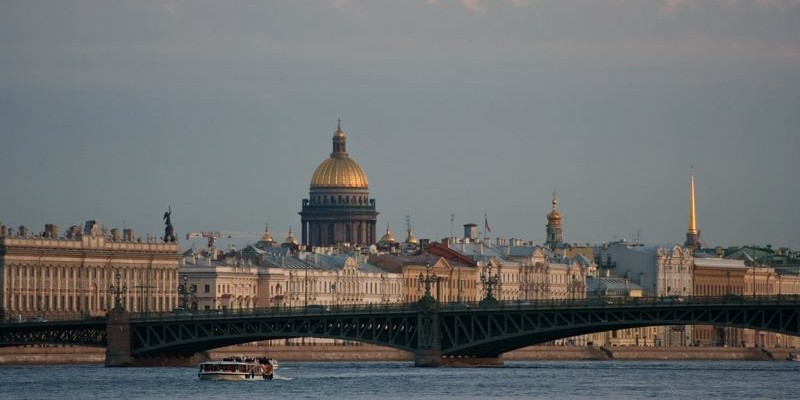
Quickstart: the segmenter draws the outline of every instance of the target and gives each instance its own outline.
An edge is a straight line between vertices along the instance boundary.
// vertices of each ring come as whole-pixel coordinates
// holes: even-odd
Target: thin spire
[[[555,191],[553,191],[552,194],[552,210],[555,211],[556,211],[556,206],[558,201],[557,199],[558,193]]]
[[[695,199],[695,194],[694,169],[692,164],[690,171],[690,207],[689,214],[688,233],[693,234],[697,234],[696,218]]]

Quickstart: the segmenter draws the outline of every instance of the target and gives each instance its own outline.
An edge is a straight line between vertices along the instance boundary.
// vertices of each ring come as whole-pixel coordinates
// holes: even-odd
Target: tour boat
[[[272,358],[263,357],[257,359],[237,357],[229,357],[219,361],[211,361],[200,363],[199,368],[198,376],[200,380],[225,381],[254,380],[271,380],[277,365],[277,361]]]
[[[788,355],[788,360],[793,361],[800,361],[800,353],[796,352],[793,352]]]

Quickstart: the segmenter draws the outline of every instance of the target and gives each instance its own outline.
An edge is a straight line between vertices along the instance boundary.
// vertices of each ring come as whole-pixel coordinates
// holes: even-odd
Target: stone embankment
[[[532,346],[504,354],[503,359],[507,361],[596,360],[714,360],[749,361],[786,360],[790,352],[800,350],[783,348],[762,349],[758,348],[680,347],[594,347],[560,346]],[[293,346],[243,345],[213,350],[187,361],[191,364],[207,359],[217,359],[228,356],[258,356],[269,355],[281,361],[414,361],[413,354],[397,350],[369,345],[297,345]],[[105,348],[69,346],[27,346],[0,348],[0,365],[61,364],[101,364],[105,362]]]

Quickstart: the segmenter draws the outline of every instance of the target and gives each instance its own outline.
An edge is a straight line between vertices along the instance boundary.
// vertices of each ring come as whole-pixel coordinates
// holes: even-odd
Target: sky
[[[460,235],[464,223],[491,224],[491,235],[543,242],[552,192],[558,193],[566,243],[595,244],[620,239],[663,244],[684,242],[688,219],[690,167],[696,172],[697,223],[708,246],[759,244],[800,248],[800,0],[557,0],[113,1],[0,1],[0,10],[0,223],[40,231],[47,222],[65,228],[92,219],[107,227],[132,227],[138,235],[163,235],[162,215],[169,205],[178,237],[190,231],[209,230],[260,233],[267,222],[277,240],[300,228],[299,212],[314,169],[331,153],[331,139],[339,118],[348,138],[348,153],[368,174],[370,196],[376,199],[381,233],[388,226],[402,240],[408,214],[416,237],[438,239],[454,234]]]

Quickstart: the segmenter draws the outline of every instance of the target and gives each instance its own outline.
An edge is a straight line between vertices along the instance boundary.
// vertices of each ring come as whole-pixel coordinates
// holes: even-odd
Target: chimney
[[[116,241],[114,242],[120,241],[120,229],[118,228],[114,228],[112,229],[111,230],[111,235],[112,241]]]
[[[129,242],[133,242],[134,240],[134,232],[132,228],[127,228],[123,230],[123,241]]]
[[[21,225],[20,227],[19,225],[19,236],[22,237],[27,237],[28,235],[28,231],[26,227]]]
[[[470,242],[474,242],[478,237],[478,229],[476,224],[473,223],[463,224],[464,230],[464,237],[465,239],[469,239]]]

